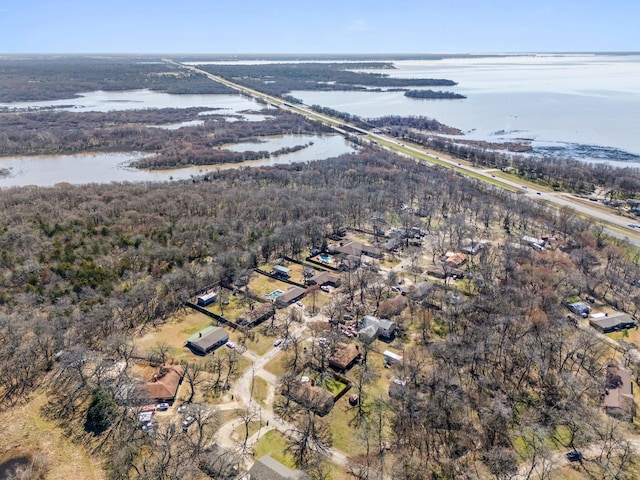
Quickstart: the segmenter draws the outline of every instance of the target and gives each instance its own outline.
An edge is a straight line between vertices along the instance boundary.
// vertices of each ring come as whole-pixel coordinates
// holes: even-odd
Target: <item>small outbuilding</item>
[[[587,318],[591,310],[589,306],[583,302],[575,302],[567,305],[567,308],[574,314],[582,316],[583,318]]]

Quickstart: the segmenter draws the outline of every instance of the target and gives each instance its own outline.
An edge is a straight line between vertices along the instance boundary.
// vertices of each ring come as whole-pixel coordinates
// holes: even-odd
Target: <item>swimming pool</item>
[[[267,294],[265,294],[265,297],[271,300],[273,300],[284,293],[282,290],[279,290],[277,289]]]
[[[329,255],[325,254],[321,254],[319,257],[321,261],[329,263],[331,263],[333,262],[333,258]]]

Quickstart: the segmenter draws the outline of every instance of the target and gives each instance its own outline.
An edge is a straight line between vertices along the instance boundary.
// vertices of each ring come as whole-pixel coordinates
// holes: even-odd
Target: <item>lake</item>
[[[326,159],[355,151],[352,145],[348,144],[341,135],[287,135],[279,137],[266,138],[260,143],[229,145],[228,149],[245,150],[262,150],[273,152],[282,148],[314,143],[299,151],[260,160],[237,163],[197,166],[166,170],[142,170],[129,167],[130,162],[145,156],[141,153],[98,153],[92,154],[27,156],[15,157],[0,157],[0,169],[5,168],[10,169],[11,175],[0,179],[0,187],[24,186],[28,185],[51,186],[60,183],[81,184],[96,183],[164,181],[189,179],[212,171],[225,169],[277,165]]]
[[[636,131],[640,116],[640,55],[523,55],[507,56],[394,61],[397,70],[362,70],[405,78],[446,78],[458,82],[458,86],[445,88],[467,96],[464,100],[418,100],[405,97],[402,92],[325,92],[295,91],[290,93],[309,105],[316,104],[368,118],[389,115],[426,116],[465,131],[465,139],[499,141],[531,140],[536,153],[568,156],[585,160],[623,160],[640,162],[640,137]]]
[[[153,108],[179,108],[202,107],[215,108],[214,114],[237,114],[244,111],[260,110],[264,107],[256,102],[240,95],[212,94],[170,94],[144,89],[138,90],[114,91],[99,91],[80,93],[78,98],[42,101],[0,103],[0,108],[22,109],[52,107],[62,110],[81,112],[95,111],[100,112]]]

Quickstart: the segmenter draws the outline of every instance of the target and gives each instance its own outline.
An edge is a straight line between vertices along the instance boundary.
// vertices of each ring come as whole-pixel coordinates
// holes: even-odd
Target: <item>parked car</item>
[[[226,341],[226,346],[231,349],[235,349],[236,348],[236,344],[234,342],[230,341],[228,341],[227,343]]]
[[[158,403],[160,404],[156,405],[156,410],[159,411],[166,411],[168,410],[170,406],[169,403],[162,402],[164,403]]]
[[[188,405],[184,404],[177,407],[177,413],[181,414],[187,412],[188,408]]]
[[[182,423],[183,431],[187,431],[188,427],[195,422],[196,419],[192,416],[188,416],[188,417],[184,419]]]
[[[304,306],[304,304],[302,302],[298,301],[297,300],[296,305],[299,307],[303,308]]]
[[[330,290],[328,286],[324,285],[319,288],[324,292],[329,292]]]
[[[566,453],[566,458],[571,462],[581,461],[583,457],[582,453],[577,450],[574,448],[573,450]]]
[[[277,347],[282,344],[283,340],[281,339],[277,339],[278,340],[275,340],[273,345],[275,346],[273,347]]]

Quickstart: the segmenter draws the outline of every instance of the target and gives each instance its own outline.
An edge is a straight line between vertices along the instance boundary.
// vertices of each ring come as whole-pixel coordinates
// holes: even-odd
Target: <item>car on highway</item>
[[[631,223],[633,224],[628,224],[628,227],[633,228],[640,228],[640,224],[635,224]]]
[[[522,185],[522,189],[528,189],[528,187],[524,185]]]
[[[536,195],[541,195],[541,192],[536,192]]]

